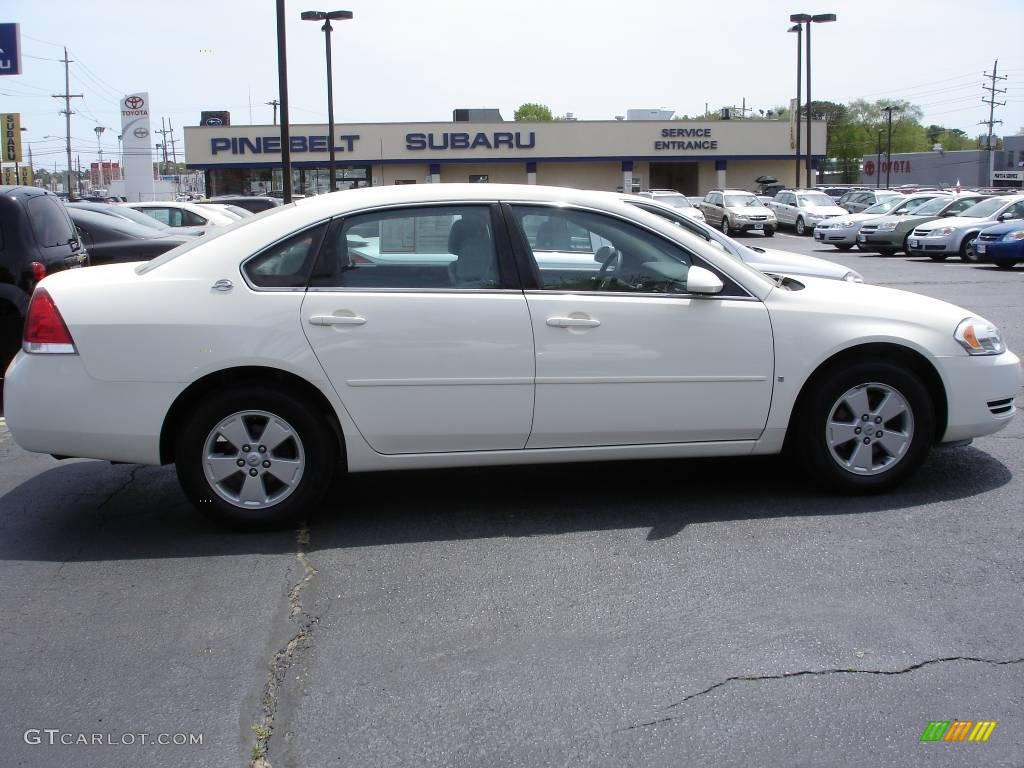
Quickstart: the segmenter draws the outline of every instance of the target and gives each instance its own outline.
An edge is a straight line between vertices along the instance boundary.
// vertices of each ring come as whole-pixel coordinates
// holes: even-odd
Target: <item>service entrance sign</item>
[[[0,75],[17,75],[22,74],[20,36],[20,25],[16,23],[0,23]]]

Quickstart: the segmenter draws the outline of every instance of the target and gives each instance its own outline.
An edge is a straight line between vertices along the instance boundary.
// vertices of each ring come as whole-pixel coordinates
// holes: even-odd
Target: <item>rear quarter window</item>
[[[54,198],[48,195],[37,195],[29,198],[26,204],[26,210],[35,239],[40,247],[52,247],[66,245],[75,240],[76,235],[69,217],[62,205]]]

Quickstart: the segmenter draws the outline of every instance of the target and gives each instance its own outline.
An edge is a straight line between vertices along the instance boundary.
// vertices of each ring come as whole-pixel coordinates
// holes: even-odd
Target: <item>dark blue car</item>
[[[1018,263],[1024,263],[1024,221],[1016,220],[997,224],[982,230],[974,244],[974,249],[979,262],[995,264],[998,268],[1011,269]]]

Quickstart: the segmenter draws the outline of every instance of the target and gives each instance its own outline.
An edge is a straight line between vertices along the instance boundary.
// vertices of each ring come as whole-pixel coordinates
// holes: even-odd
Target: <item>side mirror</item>
[[[717,294],[723,290],[724,286],[722,282],[716,275],[706,268],[695,266],[691,266],[687,272],[686,283],[686,292],[705,295],[713,295]]]

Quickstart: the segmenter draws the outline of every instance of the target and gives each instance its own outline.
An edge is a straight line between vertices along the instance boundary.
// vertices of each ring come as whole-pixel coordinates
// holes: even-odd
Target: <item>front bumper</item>
[[[17,444],[25,450],[62,456],[102,459],[132,463],[160,464],[160,435],[165,415],[184,385],[176,383],[121,382],[101,381],[89,376],[79,355],[29,355],[19,351],[7,372],[4,395],[4,406],[8,429]]]
[[[1024,262],[1024,241],[986,241],[976,240],[974,247],[979,262],[1000,264],[1001,263],[1011,263]]]
[[[856,242],[858,228],[856,227],[834,229],[830,227],[824,228],[819,226],[814,229],[814,237],[815,241],[830,245],[842,245],[853,246]]]
[[[908,254],[915,255],[928,255],[937,254],[954,255],[959,253],[960,236],[956,234],[924,237],[915,237],[912,232],[907,239]]]
[[[774,232],[777,228],[777,221],[773,220],[767,221],[751,221],[739,219],[730,219],[730,225],[733,230],[744,232],[755,231],[759,232],[764,231],[770,231]]]
[[[876,231],[868,233],[859,232],[857,242],[859,249],[869,251],[875,248],[896,249],[901,249],[903,245],[904,234],[897,230],[885,231]]]
[[[943,443],[974,438],[994,433],[1006,427],[1016,412],[1017,400],[1021,397],[1022,375],[1019,357],[1008,351],[996,356],[961,356],[936,359],[947,393],[948,416],[946,430],[941,439]]]

